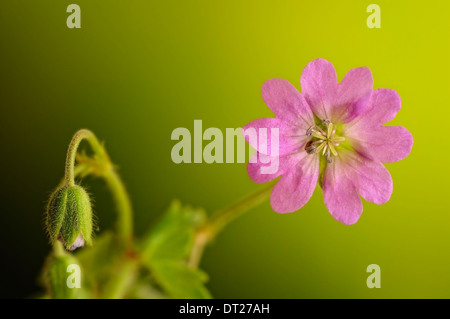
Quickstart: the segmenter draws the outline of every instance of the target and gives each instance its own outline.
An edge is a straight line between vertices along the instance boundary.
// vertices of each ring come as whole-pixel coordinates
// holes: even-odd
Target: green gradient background
[[[37,290],[36,278],[49,247],[41,225],[46,197],[62,176],[66,147],[73,133],[80,128],[91,128],[106,145],[130,191],[136,213],[136,232],[142,235],[174,198],[214,211],[259,188],[248,178],[244,164],[173,164],[170,157],[172,129],[182,126],[193,130],[193,119],[203,119],[203,127],[239,127],[257,118],[274,116],[261,100],[261,85],[268,79],[276,77],[288,79],[298,88],[300,73],[308,62],[321,56],[335,65],[340,80],[351,67],[367,66],[372,70],[376,88],[394,88],[402,98],[402,110],[391,124],[405,126],[412,132],[415,142],[411,155],[404,161],[387,165],[394,179],[394,192],[389,203],[379,206],[364,202],[364,213],[356,225],[346,226],[335,221],[324,207],[320,188],[305,207],[293,214],[280,215],[272,211],[268,202],[254,209],[228,227],[205,253],[202,266],[210,275],[209,287],[216,298],[333,298],[450,297],[450,220],[448,186],[449,171],[448,158],[449,78],[449,20],[450,4],[443,1],[372,0],[322,1],[75,1],[82,9],[82,29],[66,28],[66,7],[72,1],[2,1],[0,8],[0,138],[0,208],[0,254],[1,258],[0,295],[4,297],[28,296]],[[95,208],[102,230],[113,225],[115,213],[103,182],[91,181],[89,188],[96,200]],[[366,7],[374,2],[381,6],[382,29],[368,29]],[[381,266],[381,289],[368,289],[366,267],[373,262]]]

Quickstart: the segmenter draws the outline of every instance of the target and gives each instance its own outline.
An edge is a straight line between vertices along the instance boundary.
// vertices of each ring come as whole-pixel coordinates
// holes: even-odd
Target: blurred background
[[[366,65],[372,70],[376,88],[393,88],[402,96],[402,109],[391,125],[404,125],[412,132],[415,142],[411,155],[403,161],[387,165],[394,179],[394,191],[390,202],[381,206],[365,202],[363,215],[357,224],[347,227],[334,220],[324,207],[321,190],[317,189],[309,203],[297,213],[280,215],[272,211],[269,202],[262,204],[231,224],[206,251],[201,266],[210,276],[208,287],[215,298],[450,298],[450,220],[448,188],[450,154],[447,125],[450,98],[449,23],[450,2],[438,1],[376,0],[381,9],[381,29],[369,29],[366,24],[368,6],[373,0],[317,1],[197,1],[98,1],[76,0],[81,9],[81,29],[68,29],[66,25],[68,1],[2,1],[0,8],[0,226],[0,297],[28,297],[39,291],[37,277],[50,247],[43,229],[44,206],[49,194],[63,176],[65,152],[73,133],[81,128],[89,128],[103,141],[125,182],[133,200],[137,236],[143,234],[165,210],[174,197],[212,213],[260,187],[249,179],[244,164],[174,164],[171,160],[171,131],[179,126],[193,130],[193,119],[203,119],[203,127],[238,128],[257,118],[274,116],[261,100],[261,87],[264,81],[274,77],[288,79],[298,88],[301,70],[310,61],[321,56],[334,64],[340,81],[349,69]],[[101,181],[89,180],[86,184],[95,199],[95,209],[101,231],[114,225],[115,211],[105,185]],[[368,289],[366,267],[373,263],[381,266],[381,289]]]

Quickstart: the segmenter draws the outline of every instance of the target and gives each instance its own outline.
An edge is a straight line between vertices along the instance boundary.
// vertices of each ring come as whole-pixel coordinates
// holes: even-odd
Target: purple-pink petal
[[[380,162],[371,161],[363,165],[361,165],[358,172],[357,187],[359,193],[366,201],[374,203],[380,205],[386,203],[390,198],[392,194],[393,188],[393,182],[391,176],[389,172]]]
[[[263,84],[262,91],[262,98],[278,119],[282,119],[306,130],[311,125],[314,123],[314,118],[310,108],[303,96],[289,81],[282,79],[270,79]]]
[[[278,182],[273,188],[270,199],[273,210],[279,213],[288,213],[296,211],[305,205],[312,195],[316,186],[319,173],[319,160],[317,156],[302,155],[303,157],[299,162],[284,173]],[[304,151],[303,154],[307,154]]]
[[[377,89],[372,92],[366,111],[348,125],[351,126],[360,126],[364,127],[369,126],[375,126],[384,124],[390,121],[395,118],[401,107],[401,98],[395,90],[389,89]]]
[[[342,169],[344,163],[338,159],[332,164],[327,166],[324,173],[323,182],[323,187],[324,201],[327,208],[330,213],[335,219],[344,224],[349,225],[356,223],[362,213],[363,209],[361,200],[350,176],[346,176],[346,170]]]
[[[354,148],[360,152],[373,159],[385,163],[390,163],[402,160],[410,154],[413,144],[413,138],[410,132],[405,128],[401,126],[380,126],[378,127],[362,129],[356,132],[353,130],[349,133],[347,138]]]
[[[382,163],[369,159],[354,152],[349,152],[346,155],[345,163],[342,168],[347,171],[347,176],[351,176],[357,191],[365,200],[379,205],[385,203],[390,199],[393,189],[393,182],[389,172]]]
[[[393,184],[391,176],[389,172],[380,162],[372,160],[352,151],[341,151],[339,156],[333,164],[328,165],[325,171],[323,183],[324,199],[326,205],[331,214],[339,221],[345,224],[354,224],[358,219],[362,212],[362,204],[359,195],[368,201],[377,204],[384,204],[390,199],[393,189]]]
[[[393,119],[401,108],[401,99],[396,91],[389,89],[378,89],[373,91],[366,111],[351,122],[345,125],[345,135],[350,144],[358,151],[375,160],[387,163],[398,161],[403,159],[410,154],[413,143],[413,138],[410,132],[405,128],[401,126],[381,126]]]
[[[256,152],[249,161],[247,165],[247,169],[249,176],[254,182],[259,183],[265,183],[270,181],[291,170],[299,164],[305,156],[306,153],[302,152],[295,152],[281,156],[277,157],[273,157],[257,152]],[[271,166],[274,162],[278,164],[278,169],[274,172],[267,173],[267,169],[263,171],[263,168],[267,168]]]
[[[298,149],[306,140],[306,134],[305,136],[306,129],[301,129],[290,124],[284,120],[276,118],[263,118],[252,121],[243,128],[243,133],[246,140],[249,144],[251,146],[259,152],[268,155],[275,156],[288,154]]]
[[[322,119],[330,119],[333,112],[333,104],[335,100],[338,85],[336,72],[332,63],[324,59],[317,59],[312,61],[303,69],[300,80],[302,93],[305,97],[315,115]]]
[[[278,168],[275,172],[268,174],[263,172],[262,168],[270,166],[270,162],[274,159],[267,155],[257,152],[253,154],[253,155],[247,165],[247,171],[249,176],[254,182],[259,184],[266,183],[280,176],[283,172],[284,167],[280,166]]]
[[[356,68],[349,71],[338,85],[336,99],[334,105],[334,112],[332,120],[336,122],[343,123],[349,122],[365,111],[371,95],[373,87],[373,81],[372,74],[369,68],[365,67],[359,67],[361,68]]]

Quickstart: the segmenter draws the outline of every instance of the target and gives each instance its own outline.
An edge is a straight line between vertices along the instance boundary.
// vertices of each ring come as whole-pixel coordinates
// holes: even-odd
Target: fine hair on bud
[[[62,242],[64,246],[67,250],[74,250],[87,244],[92,245],[93,220],[92,207],[89,195],[84,188],[78,185],[64,185],[53,192],[50,197],[47,205],[46,218],[46,226],[48,234],[52,243],[58,240]]]

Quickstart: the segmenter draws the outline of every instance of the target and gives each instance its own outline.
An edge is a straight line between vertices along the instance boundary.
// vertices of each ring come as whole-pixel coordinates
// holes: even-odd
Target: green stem
[[[103,146],[92,132],[86,129],[80,129],[73,137],[68,150],[66,159],[65,174],[64,181],[66,185],[75,185],[74,179],[76,175],[82,172],[86,169],[85,165],[80,169],[75,168],[75,163],[77,151],[80,144],[83,140],[87,140],[94,154],[94,158],[101,168],[95,170],[95,174],[104,178],[113,196],[118,213],[118,231],[120,236],[124,239],[127,248],[130,248],[133,238],[133,213],[130,199],[123,183],[113,166],[106,151]]]
[[[110,169],[108,173],[103,176],[113,196],[114,201],[117,209],[120,213],[118,217],[118,221],[117,225],[120,235],[125,239],[127,248],[131,248],[131,244],[133,240],[133,231],[132,208],[130,199],[123,183],[119,176],[114,169]]]
[[[191,253],[189,261],[189,266],[196,268],[198,266],[205,247],[209,242],[215,238],[220,231],[232,221],[254,207],[260,204],[269,198],[273,187],[276,181],[268,183],[263,187],[247,196],[230,206],[215,213],[205,225],[197,231],[195,241]]]
[[[67,152],[65,170],[65,180],[66,184],[71,186],[75,184],[74,179],[74,175],[75,160],[78,148],[81,142],[85,139],[88,141],[95,155],[96,155],[101,159],[105,161],[109,162],[109,159],[103,147],[98,140],[94,134],[90,131],[86,129],[82,129],[75,133],[72,139]]]
[[[62,243],[58,241],[55,241],[54,245],[53,243],[53,250],[54,256],[59,257],[63,256],[65,253],[65,251]]]
[[[90,169],[89,165],[85,164],[79,164],[75,166],[74,171],[74,178],[85,175]],[[66,179],[64,178],[63,178],[58,185],[57,189],[63,187],[66,183]]]
[[[270,182],[265,185],[261,188],[245,197],[240,200],[232,205],[218,212],[212,216],[207,227],[211,230],[209,232],[211,239],[215,237],[222,229],[232,221],[246,212],[252,208],[260,204],[269,198],[275,182]]]

